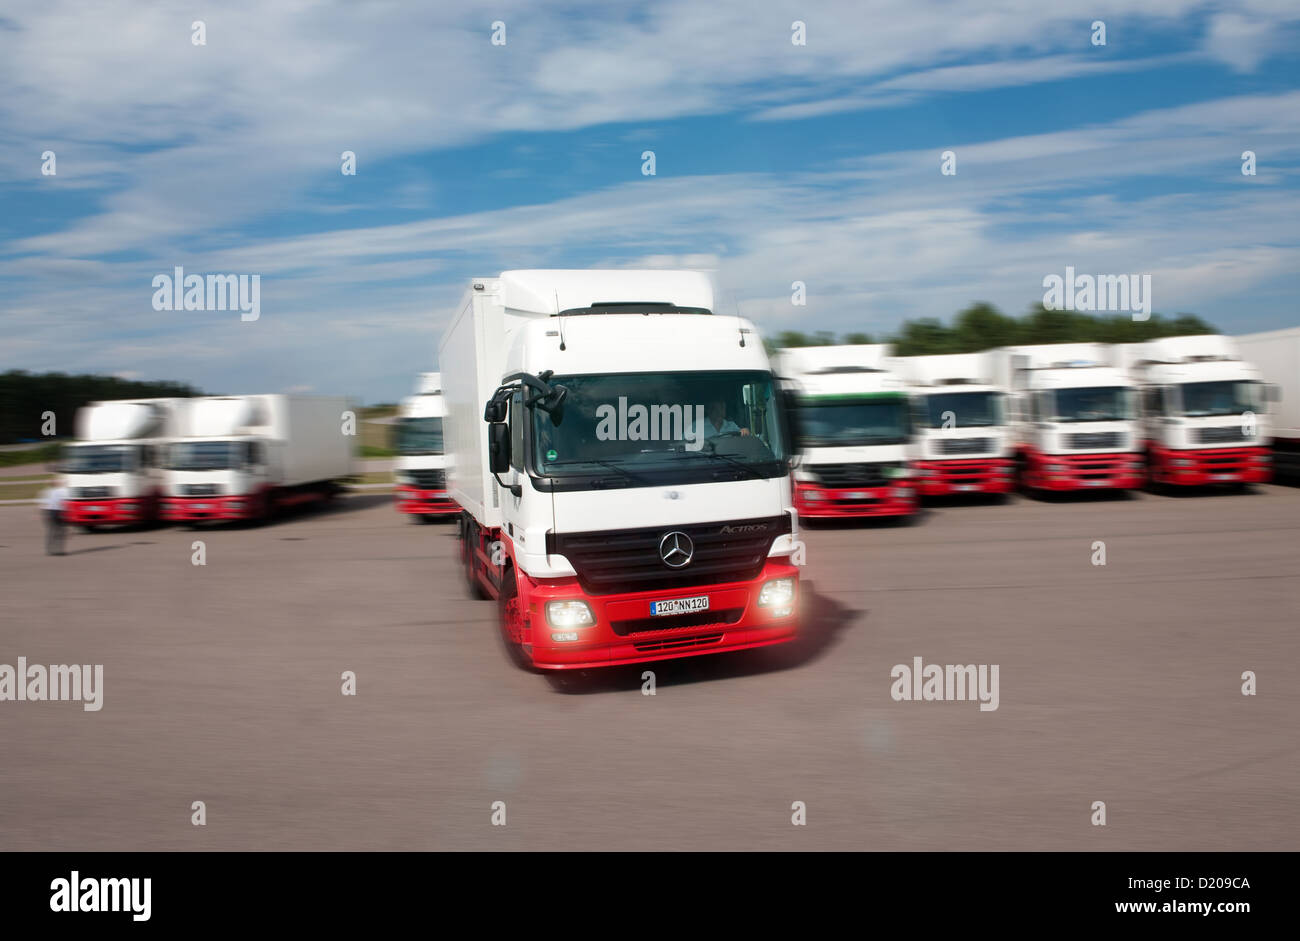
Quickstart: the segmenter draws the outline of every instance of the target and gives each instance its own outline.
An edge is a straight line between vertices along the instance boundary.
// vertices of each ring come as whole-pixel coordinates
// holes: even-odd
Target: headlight
[[[551,627],[563,630],[571,628],[592,626],[595,622],[594,616],[589,606],[584,601],[551,601],[546,604],[545,610],[547,622]],[[554,640],[577,640],[576,634],[572,637],[552,635]]]
[[[898,464],[894,465],[884,465],[884,474],[889,479],[900,479],[910,477],[912,473],[911,467],[906,464]]]
[[[758,606],[771,608],[774,616],[779,617],[786,617],[793,611],[796,579],[791,577],[785,577],[766,581],[761,588],[758,601]]]
[[[395,482],[402,485],[413,485],[414,479],[411,474],[403,472],[397,472],[395,475]]]
[[[809,501],[815,501],[824,499],[824,495],[820,491],[809,489],[802,493],[802,496]]]

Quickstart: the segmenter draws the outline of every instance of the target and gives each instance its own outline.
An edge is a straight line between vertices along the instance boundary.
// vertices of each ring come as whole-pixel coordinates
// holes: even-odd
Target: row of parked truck
[[[1244,338],[1182,337],[1128,345],[1080,344],[1007,347],[968,355],[897,357],[887,345],[787,349],[770,360],[752,323],[716,313],[708,278],[688,271],[531,271],[473,279],[440,344],[435,411],[413,400],[403,420],[415,424],[434,416],[447,453],[439,458],[413,445],[399,474],[398,508],[422,516],[441,511],[456,515],[460,567],[471,596],[497,601],[500,636],[516,661],[555,671],[781,644],[797,636],[801,518],[911,514],[922,495],[1136,487],[1142,485],[1248,484],[1269,479],[1272,462],[1293,464],[1300,451],[1300,329]],[[1284,408],[1269,415],[1279,385],[1285,387]]]
[[[77,413],[77,439],[63,449],[60,468],[67,493],[64,518],[87,529],[108,525],[141,523],[159,519],[194,524],[209,521],[254,520],[264,518],[289,505],[329,499],[339,491],[340,481],[352,475],[353,442],[346,399],[335,397],[272,394],[145,399],[93,402]]]

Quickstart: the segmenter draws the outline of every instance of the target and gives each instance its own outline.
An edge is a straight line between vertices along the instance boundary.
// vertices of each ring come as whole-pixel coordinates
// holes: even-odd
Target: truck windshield
[[[221,470],[237,468],[242,462],[243,447],[241,442],[229,441],[199,441],[173,443],[169,449],[167,467],[172,470],[190,471],[205,470]]]
[[[932,393],[925,396],[927,428],[963,428],[996,426],[1004,423],[1002,411],[1002,397],[998,393],[990,391],[953,393]]]
[[[1247,411],[1260,412],[1263,406],[1259,383],[1251,381],[1211,381],[1181,384],[1183,415],[1189,417],[1239,415]]]
[[[425,417],[421,418],[402,418],[397,425],[397,451],[403,455],[440,455],[444,452],[443,435],[443,419],[439,417]]]
[[[65,450],[63,454],[62,468],[65,473],[74,474],[90,474],[129,471],[132,467],[131,453],[132,445],[75,445]]]
[[[838,397],[827,399],[805,399],[800,402],[800,413],[801,446],[815,447],[897,444],[906,442],[912,430],[905,396],[893,393],[877,397]]]
[[[532,419],[532,470],[546,477],[615,476],[627,484],[716,479],[719,473],[734,477],[769,477],[785,475],[787,451],[782,436],[780,414],[770,373],[752,371],[584,375],[555,377],[550,381],[567,387],[568,395],[560,410],[552,415],[534,407]]]
[[[1127,420],[1132,418],[1132,390],[1125,387],[1085,387],[1079,388],[1054,390],[1052,397],[1055,413],[1048,421],[1057,422],[1086,422]]]

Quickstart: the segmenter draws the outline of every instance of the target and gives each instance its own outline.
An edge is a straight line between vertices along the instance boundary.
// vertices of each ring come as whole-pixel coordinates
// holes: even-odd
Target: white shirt
[[[68,489],[60,485],[55,485],[44,490],[41,494],[41,508],[47,510],[60,511],[64,509],[68,494]]]
[[[739,433],[741,429],[735,422],[724,418],[723,422],[720,428],[714,426],[712,422],[706,417],[703,424],[703,436],[706,440],[712,437],[729,433]]]

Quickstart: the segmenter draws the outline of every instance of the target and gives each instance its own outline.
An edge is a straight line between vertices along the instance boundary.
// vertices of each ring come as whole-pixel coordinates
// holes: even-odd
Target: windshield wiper
[[[609,468],[628,480],[643,483],[649,483],[648,479],[634,473],[619,465],[607,460],[597,459],[577,459],[562,461],[546,461],[546,467],[563,466],[570,466],[578,464],[594,464]]]
[[[763,475],[750,465],[724,454],[719,453],[715,450],[711,451],[697,451],[693,452],[689,451],[683,452],[718,459],[747,472],[756,479],[764,479]]]

